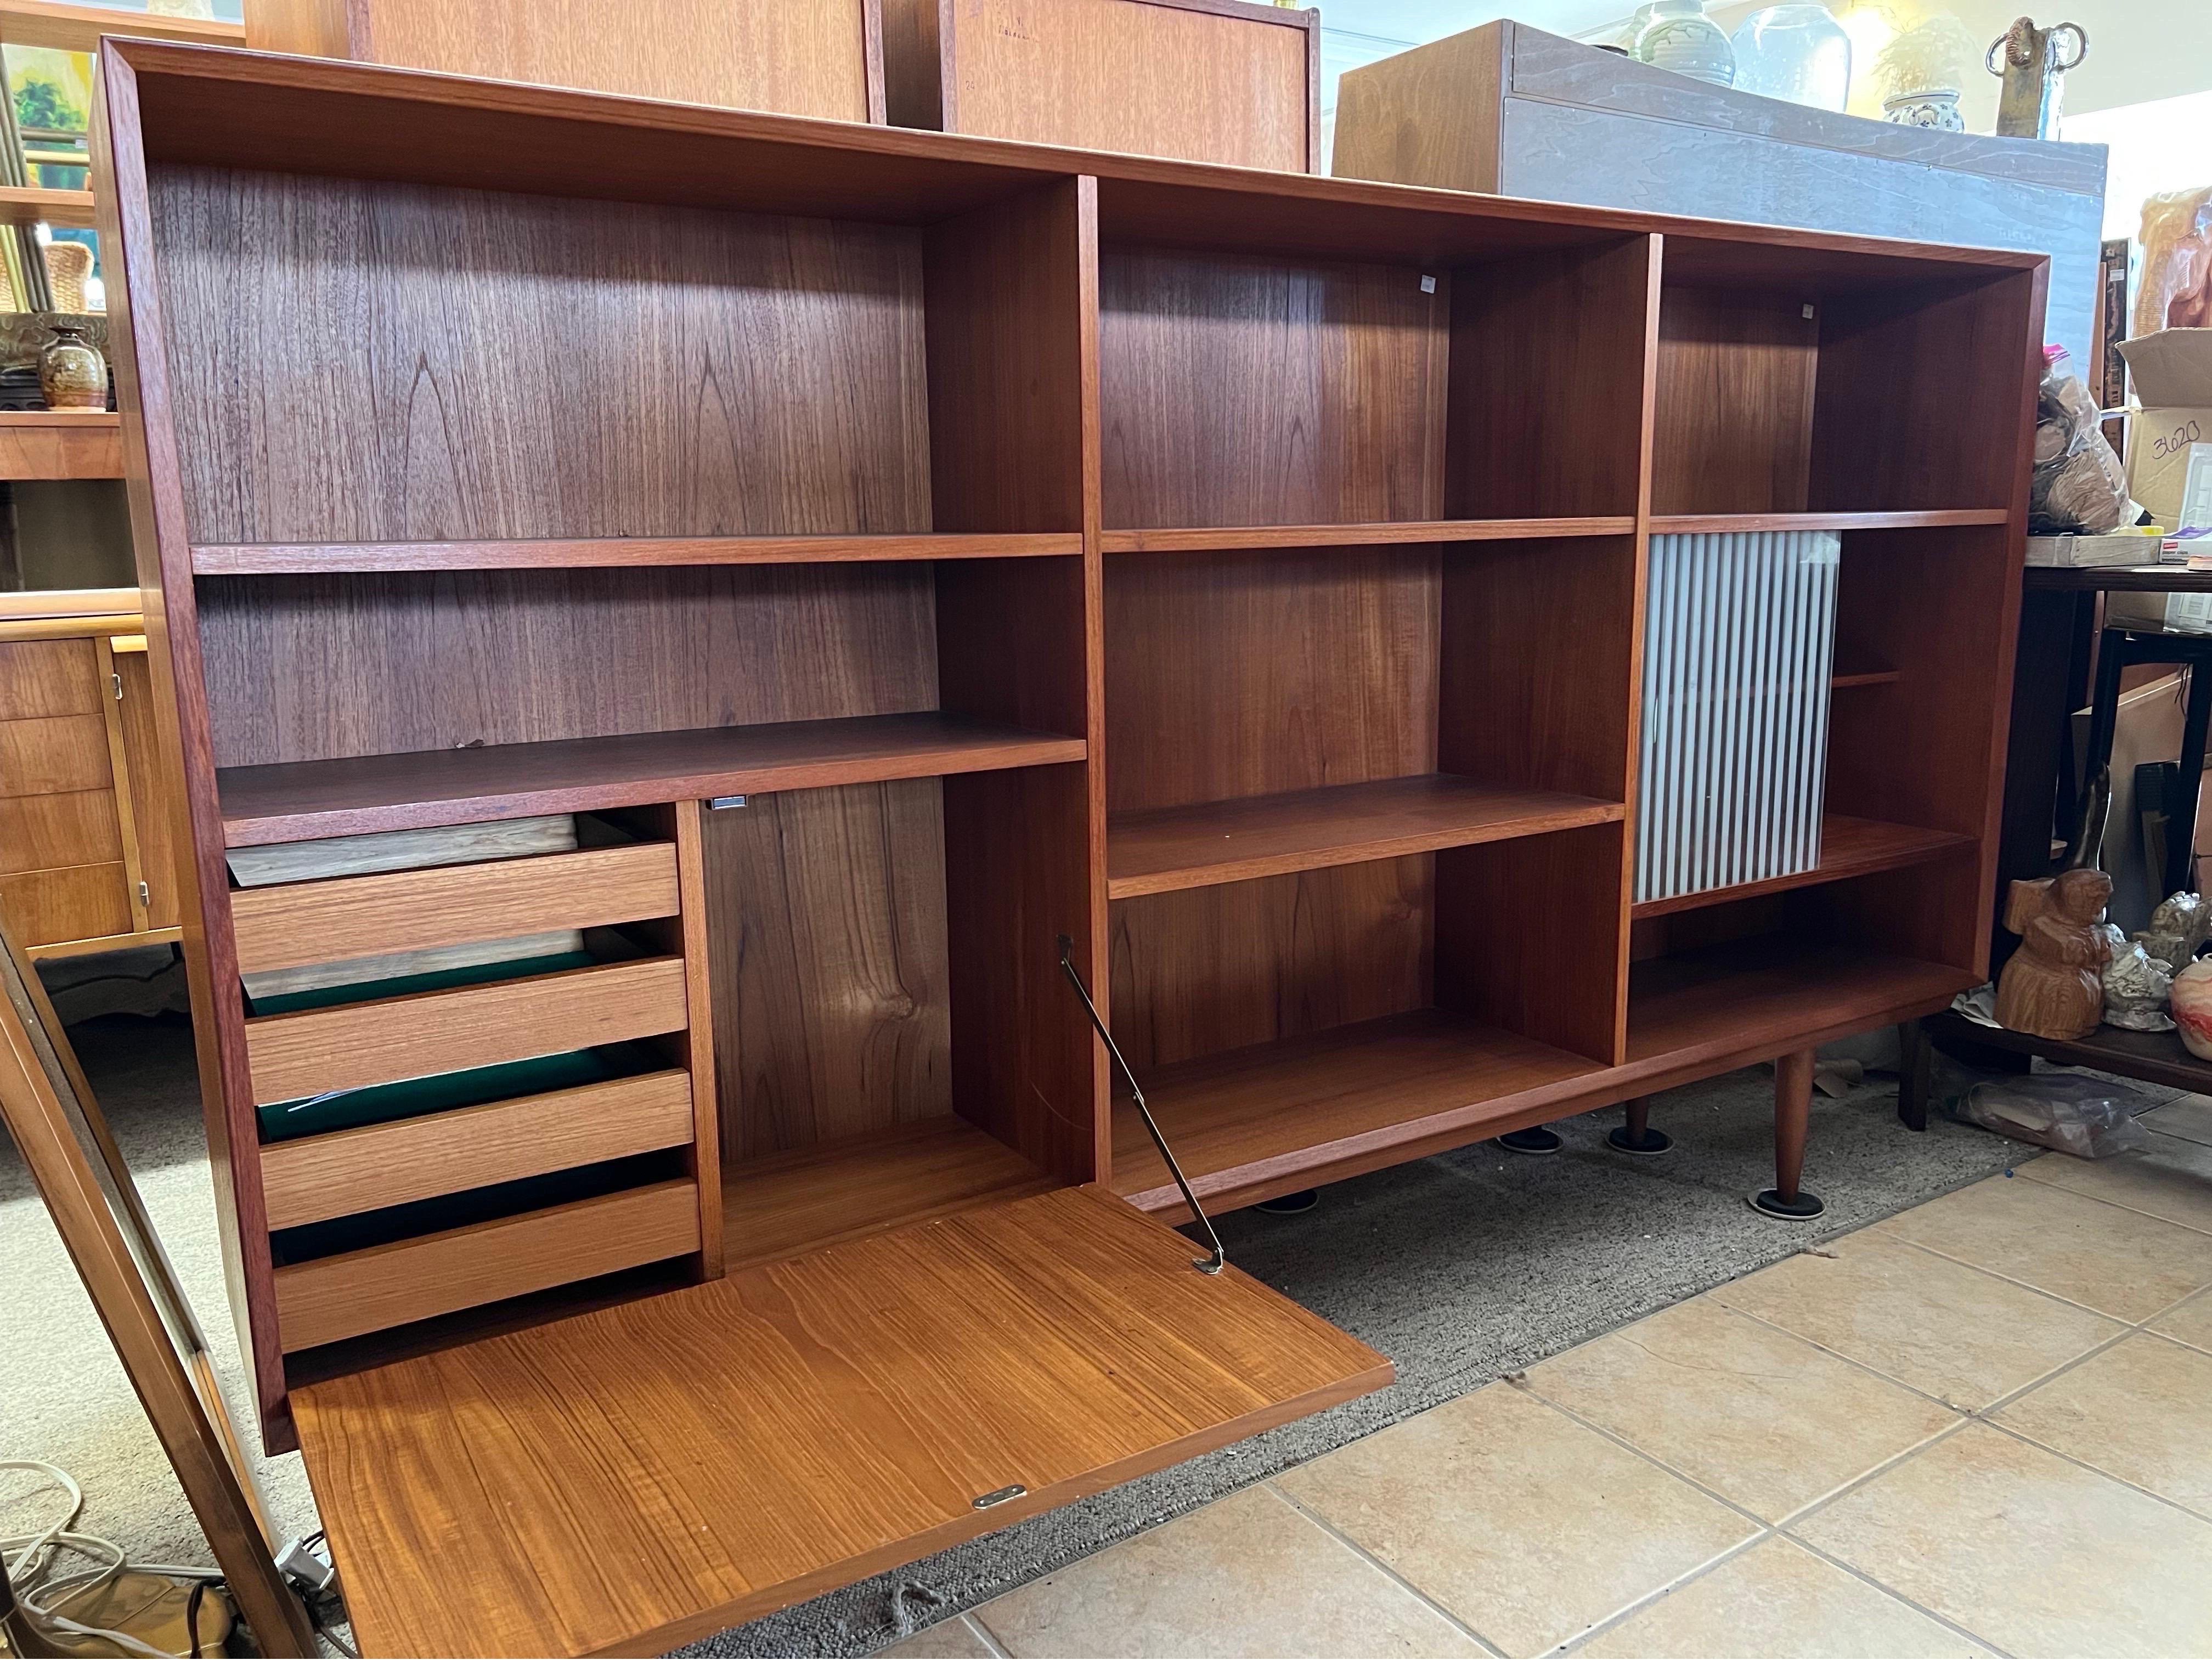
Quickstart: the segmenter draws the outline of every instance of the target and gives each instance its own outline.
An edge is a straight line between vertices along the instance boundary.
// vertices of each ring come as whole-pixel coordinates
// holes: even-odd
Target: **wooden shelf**
[[[1640,920],[1810,885],[1841,880],[1938,859],[1975,846],[1972,837],[1831,813],[1823,818],[1820,861],[1814,870],[1639,903],[1632,908],[1632,917]]]
[[[1898,683],[1903,679],[1903,672],[1899,669],[1837,672],[1832,675],[1830,684],[1832,690]]]
[[[1109,823],[1108,844],[1109,897],[1116,899],[1275,875],[1621,820],[1624,806],[1567,794],[1506,787],[1442,773],[1115,815]]]
[[[50,3],[48,0],[0,0],[0,44],[85,52],[94,52],[103,33],[181,43],[244,46],[246,35],[243,23],[152,14],[115,7]]]
[[[1084,759],[1085,741],[938,711],[377,756],[219,769],[216,777],[227,845],[234,847],[736,794],[1048,764]]]
[[[1989,526],[2007,525],[2011,516],[2008,508],[1893,512],[1765,513],[1705,514],[1655,514],[1649,522],[1651,534],[1691,534],[1735,532],[1840,531]]]
[[[958,1211],[985,1201],[1016,1198],[1060,1185],[1006,1144],[956,1116],[926,1120],[864,1139],[826,1144],[726,1167],[723,1173],[726,1269],[732,1272]]]
[[[119,415],[111,410],[36,410],[33,411],[0,411],[0,478],[13,481],[121,477],[123,470]]]
[[[1600,1063],[1452,1013],[1427,1008],[1181,1063],[1143,1078],[1146,1099],[1194,1191],[1231,1207],[1482,1138],[1493,1121],[1543,1116],[1574,1096],[1577,1082],[1602,1074]],[[1130,1101],[1115,1106],[1112,1187],[1142,1209],[1179,1208],[1182,1201]]]
[[[1343,546],[1629,535],[1635,530],[1632,517],[1597,517],[1433,520],[1371,523],[1108,529],[1101,536],[1102,550],[1107,553],[1175,552],[1255,549]]]
[[[759,564],[1081,556],[1083,540],[1078,532],[1029,534],[936,533],[834,536],[607,538],[398,543],[203,544],[191,549],[196,575],[224,575]]]
[[[91,228],[94,225],[94,197],[89,191],[24,186],[0,185],[0,224],[27,226],[41,222],[70,228]]]

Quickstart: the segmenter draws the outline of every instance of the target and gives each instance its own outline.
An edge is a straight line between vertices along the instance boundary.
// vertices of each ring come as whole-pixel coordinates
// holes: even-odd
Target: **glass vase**
[[[1639,61],[1723,87],[1731,86],[1735,76],[1735,58],[1727,34],[1705,14],[1703,0],[1656,0],[1649,21],[1638,34],[1632,52]]]
[[[1839,113],[1846,109],[1851,72],[1851,46],[1848,34],[1821,3],[1792,3],[1769,6],[1747,17],[1731,39],[1737,65],[1735,85],[1739,89]]]

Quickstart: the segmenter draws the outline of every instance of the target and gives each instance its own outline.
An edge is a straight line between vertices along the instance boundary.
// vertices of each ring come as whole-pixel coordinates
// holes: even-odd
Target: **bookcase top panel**
[[[1997,274],[2045,264],[2043,255],[1802,231],[1178,161],[587,93],[343,62],[121,39],[106,57],[108,94],[149,164],[184,163],[909,223],[933,223],[1074,175],[1099,179],[1100,234],[1111,240],[1268,252],[1472,263],[1638,234],[1668,236],[1670,265],[1701,281],[1757,283],[1781,274],[1846,288]]]

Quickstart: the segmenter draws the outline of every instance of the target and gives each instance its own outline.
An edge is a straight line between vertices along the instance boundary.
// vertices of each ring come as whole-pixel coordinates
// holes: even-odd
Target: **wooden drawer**
[[[686,1072],[669,1070],[266,1145],[261,1153],[267,1225],[277,1230],[689,1143],[694,1136],[690,1084]]]
[[[239,891],[231,899],[240,971],[246,974],[672,915],[680,909],[674,847],[659,842],[488,863],[450,866]]]
[[[120,861],[28,872],[0,877],[0,909],[18,942],[27,947],[128,934],[133,931],[126,868]]]
[[[112,776],[106,723],[100,714],[92,714],[0,721],[0,798],[112,788]]]
[[[0,874],[55,869],[85,864],[121,863],[125,853],[114,791],[102,789],[43,795],[0,797]]]
[[[701,1242],[697,1190],[692,1181],[678,1179],[278,1268],[275,1279],[281,1347],[289,1353],[696,1251]]]
[[[95,648],[91,639],[79,638],[0,642],[0,721],[104,714]]]
[[[621,1042],[681,1030],[686,1026],[686,975],[683,958],[670,956],[252,1018],[245,1025],[255,1105]]]

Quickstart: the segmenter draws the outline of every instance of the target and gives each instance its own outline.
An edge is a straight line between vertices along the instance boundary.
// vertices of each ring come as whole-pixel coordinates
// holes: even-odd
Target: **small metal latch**
[[[111,675],[114,700],[119,702],[123,701],[125,696],[124,686],[119,672],[112,671]]]
[[[1209,1257],[1194,1259],[1191,1266],[1203,1274],[1218,1275],[1225,1265],[1225,1250],[1218,1235],[1198,1201],[1148,1106],[1140,1086],[1101,1017],[1072,958],[1073,940],[1068,935],[1058,937],[1060,965],[1086,1010],[1093,1027],[1131,1091],[1133,1104],[1157,1149],[1212,1251]]]
[[[713,810],[721,810],[744,807],[747,806],[747,797],[742,794],[710,798],[707,806]]]
[[[150,891],[149,884],[142,879],[137,885],[137,892],[139,903],[143,907],[150,905]]]
[[[982,1510],[993,1507],[1026,1494],[1028,1490],[1024,1485],[1017,1483],[975,1497],[972,1502],[973,1509]]]

